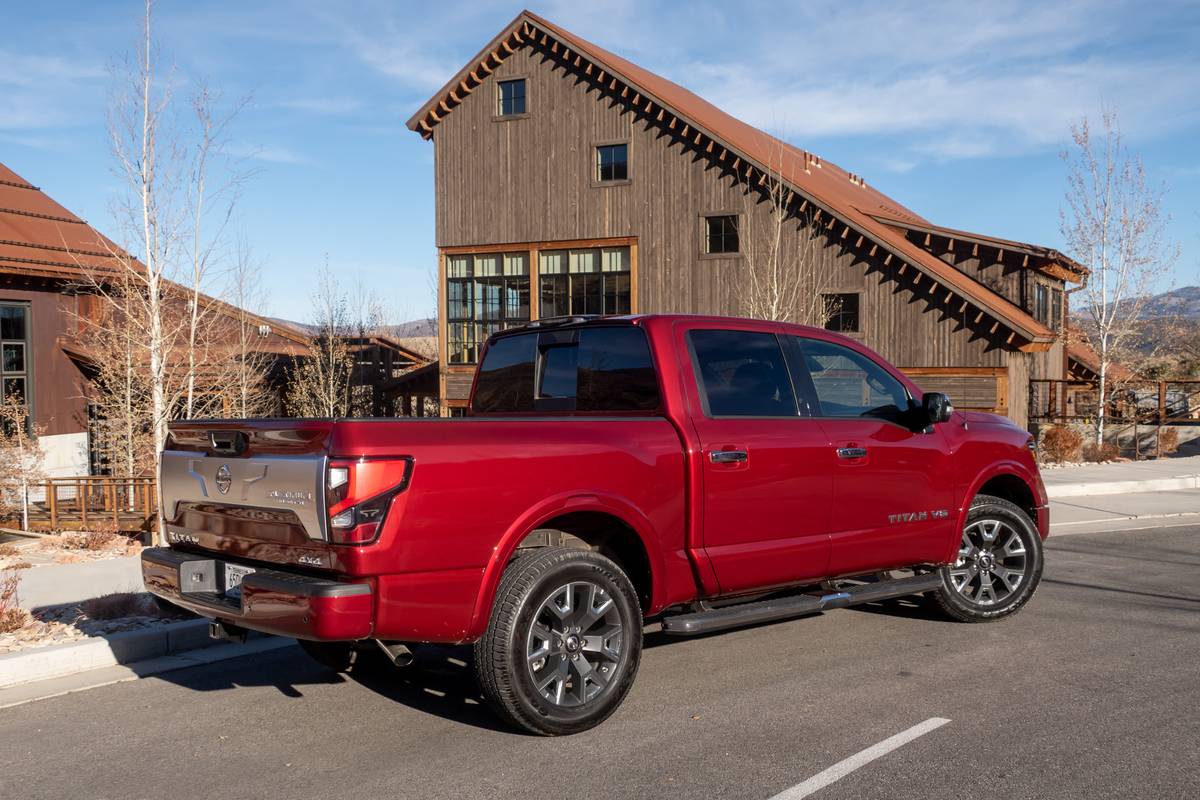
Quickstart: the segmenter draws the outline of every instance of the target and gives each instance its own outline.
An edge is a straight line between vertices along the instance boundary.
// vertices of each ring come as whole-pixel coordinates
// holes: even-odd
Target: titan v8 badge
[[[945,519],[949,517],[949,511],[942,509],[927,511],[905,512],[888,515],[888,520],[890,524],[906,523],[924,521],[930,519]]]

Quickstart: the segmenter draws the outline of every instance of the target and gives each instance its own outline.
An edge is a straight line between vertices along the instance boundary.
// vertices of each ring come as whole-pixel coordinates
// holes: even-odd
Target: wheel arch
[[[574,546],[595,550],[617,562],[627,574],[637,593],[644,614],[652,613],[657,607],[661,586],[658,577],[663,574],[662,556],[653,527],[644,514],[631,504],[618,497],[594,494],[573,494],[550,499],[526,513],[505,532],[485,569],[468,633],[468,639],[479,638],[486,628],[501,576],[508,563],[524,548],[555,545]],[[563,537],[556,540],[554,534]]]

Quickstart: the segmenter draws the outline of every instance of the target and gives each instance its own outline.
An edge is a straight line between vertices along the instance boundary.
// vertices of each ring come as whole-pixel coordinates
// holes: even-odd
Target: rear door
[[[741,592],[824,576],[829,556],[829,506],[832,494],[833,450],[821,424],[797,403],[781,342],[774,326],[748,324],[745,330],[705,329],[701,326],[681,331],[683,351],[691,355],[692,379],[684,388],[693,401],[691,418],[701,446],[703,547],[713,567],[722,593]]]
[[[949,526],[953,525],[953,476],[946,439],[936,426],[925,427],[904,383],[869,355],[837,342],[812,337],[788,337],[800,396],[805,397],[829,439],[835,464],[833,471],[832,542],[829,570],[831,575],[851,574],[944,559]]]

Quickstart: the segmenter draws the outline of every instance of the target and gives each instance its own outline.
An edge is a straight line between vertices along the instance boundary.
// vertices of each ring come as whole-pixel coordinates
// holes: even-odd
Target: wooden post
[[[83,481],[77,479],[76,483],[77,495],[77,502],[79,507],[81,528],[86,528],[87,524],[87,504],[85,501],[84,492],[86,491],[83,487]]]
[[[1164,423],[1166,416],[1166,381],[1159,380],[1158,385],[1158,423],[1160,426]]]
[[[48,479],[45,484],[45,492],[49,508],[51,529],[56,531],[58,527],[57,520],[57,485]]]
[[[119,506],[115,483],[109,478],[108,485],[108,500],[111,506],[114,525],[118,530],[120,529],[119,512]]]

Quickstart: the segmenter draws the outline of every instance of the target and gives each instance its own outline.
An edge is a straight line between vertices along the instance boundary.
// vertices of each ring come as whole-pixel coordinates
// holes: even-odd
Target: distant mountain
[[[1200,286],[1187,286],[1152,296],[1143,308],[1143,317],[1173,317],[1191,319],[1200,319]]]
[[[437,318],[425,318],[392,325],[384,326],[391,337],[398,338],[437,336]]]

